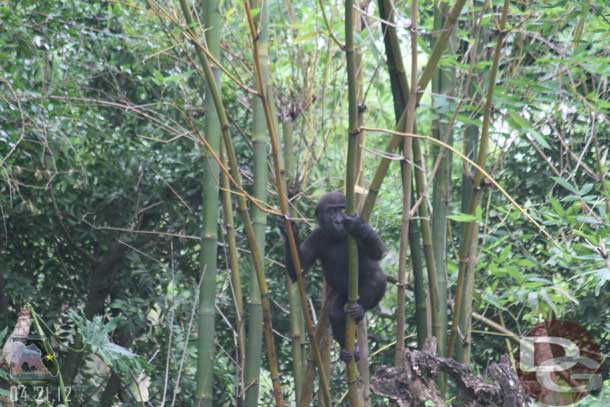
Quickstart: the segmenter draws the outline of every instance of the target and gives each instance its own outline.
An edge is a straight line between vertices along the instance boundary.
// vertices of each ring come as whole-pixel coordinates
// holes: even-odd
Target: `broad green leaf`
[[[557,286],[550,287],[557,291],[563,296],[564,296],[570,300],[572,302],[577,305],[579,304],[579,301],[571,294],[566,290],[561,287]]]
[[[557,214],[558,214],[562,217],[565,217],[565,211],[557,199],[553,197],[550,197],[550,203],[553,208]]]
[[[574,186],[567,181],[562,178],[558,177],[550,177],[554,180],[561,186],[567,190],[575,194],[575,195],[579,195],[579,190]]]
[[[540,295],[543,299],[546,304],[550,307],[555,315],[558,316],[559,314],[558,310],[554,302],[550,297],[546,289],[542,288],[540,291]]]
[[[576,219],[579,222],[594,225],[602,224],[603,223],[600,219],[589,216],[577,216]]]

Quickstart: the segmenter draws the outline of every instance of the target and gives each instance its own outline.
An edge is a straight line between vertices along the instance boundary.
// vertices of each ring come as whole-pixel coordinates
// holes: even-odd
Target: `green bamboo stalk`
[[[476,260],[478,249],[478,241],[479,229],[477,227],[472,230],[471,241],[470,254],[465,265],[466,269],[465,273],[464,294],[463,296],[464,300],[461,308],[461,312],[457,313],[462,321],[459,322],[463,328],[461,330],[464,338],[461,342],[462,348],[461,361],[466,364],[470,363],[472,335],[471,329],[472,307],[472,295],[474,288],[474,282],[475,280],[474,271],[476,264]]]
[[[439,311],[440,307],[437,282],[436,266],[432,248],[432,239],[428,209],[426,205],[421,205],[419,209],[421,217],[421,227],[426,267],[428,271],[428,279],[434,330],[434,334],[438,337],[441,333]],[[415,104],[422,98],[423,91],[431,79],[432,75],[449,40],[450,35],[465,1],[457,0],[449,13],[445,25],[419,81],[416,90]],[[363,210],[363,218],[369,218],[382,182],[389,167],[389,159],[383,157],[371,184]],[[423,196],[427,190],[423,171],[424,165],[423,155],[418,140],[413,140],[413,152],[415,167],[419,170],[415,171],[416,188],[419,196]],[[397,125],[398,131],[405,131],[409,116],[409,106],[407,106]],[[391,153],[398,145],[403,137],[395,136],[390,141],[386,150]]]
[[[414,288],[416,308],[416,317],[418,345],[421,349],[428,334],[427,321],[427,313],[425,280],[423,272],[423,261],[421,255],[420,231],[416,221],[411,219],[408,226],[403,228],[400,233],[407,233],[413,271]],[[407,97],[410,93],[395,27],[391,24],[384,24],[383,29],[388,71],[390,79],[394,103],[394,109],[397,122],[401,121],[401,114],[407,107]],[[408,160],[403,160],[401,164],[401,176],[403,191],[403,200],[408,194],[411,198],[406,206],[410,206],[410,201],[414,200],[411,176],[406,174]],[[380,19],[393,23],[394,18],[393,14],[394,6],[390,0],[379,0]],[[406,250],[401,235],[401,245],[399,259],[399,270],[405,268]],[[395,353],[395,363],[400,364],[401,347]],[[404,314],[404,306],[398,305],[397,312]],[[399,278],[398,301],[400,305],[401,290]],[[403,213],[403,222],[410,214],[408,210]],[[397,331],[402,333],[404,329],[397,326]],[[405,138],[403,145],[407,143]]]
[[[358,370],[360,379],[361,403],[362,407],[369,407],[371,402],[370,397],[370,383],[369,354],[367,320],[365,317],[357,327],[356,338],[359,351],[360,360],[358,362]],[[355,213],[359,212],[364,202],[365,192],[363,157],[363,147],[365,139],[365,133],[360,131],[355,140],[354,177],[354,209]],[[354,70],[356,74],[355,78],[357,111],[357,128],[361,128],[364,124],[365,105],[362,60],[362,54],[360,46],[354,44]],[[362,31],[362,15],[357,9],[352,12],[352,21],[354,32],[359,35]]]
[[[473,167],[464,161],[462,168],[461,213],[466,213],[472,199],[473,191],[473,182],[472,171]],[[464,131],[463,152],[466,157],[475,160],[477,155],[477,151],[479,134],[479,127],[475,125],[468,125]],[[455,345],[455,359],[459,360],[463,360],[463,352],[462,341],[457,341]],[[469,97],[472,98],[476,93],[475,81],[470,81],[468,88]],[[478,55],[484,42],[478,38],[476,48],[476,55]],[[458,234],[461,235],[466,224],[461,223],[457,225]],[[460,332],[464,332],[464,322],[462,318],[459,325]],[[454,309],[454,312],[464,312],[461,310]],[[475,61],[473,54],[472,65]]]
[[[294,263],[295,270],[301,271],[301,268],[298,250],[289,217],[289,209],[287,195],[285,190],[281,167],[278,137],[277,136],[275,120],[273,119],[272,110],[267,95],[268,89],[264,85],[263,73],[261,65],[260,54],[258,46],[258,36],[248,1],[244,1],[244,4],[252,41],[252,46],[256,80],[258,93],[263,106],[271,143],[275,176],[276,186],[279,196],[281,212],[284,218],[292,259]],[[308,304],[303,277],[301,272],[297,272],[297,278],[305,323],[309,335],[312,341],[311,344],[319,372],[322,391],[325,393],[325,397],[327,404],[331,404],[330,388],[326,371],[324,370],[318,346],[314,339],[315,335],[313,323]]]
[[[354,54],[353,0],[345,0],[345,50],[347,65],[348,97],[349,104],[348,111],[348,147],[346,167],[346,213],[350,216],[355,216],[355,195],[354,191],[355,183],[357,139],[360,133],[358,125],[357,88],[356,73],[356,68]],[[348,303],[357,304],[359,298],[358,291],[358,250],[356,241],[350,236],[348,240],[348,260],[349,264],[348,293]],[[360,397],[358,383],[358,373],[354,358],[347,365],[347,376],[351,406],[356,407],[360,406]],[[348,317],[346,325],[346,350],[353,353],[355,345],[355,321]]]
[[[246,389],[246,407],[254,407],[258,405],[259,395],[259,378],[261,362],[262,319],[261,302],[255,271],[252,269],[249,308],[250,316],[248,322],[248,347],[245,382],[252,385]],[[252,99],[253,109],[252,140],[253,140],[254,158],[253,174],[254,178],[253,196],[263,202],[267,200],[267,185],[268,179],[266,130],[264,112],[261,99],[255,94]],[[255,236],[261,256],[264,256],[264,245],[266,232],[267,214],[254,206],[251,211]],[[266,59],[268,44],[268,4],[261,5],[260,0],[252,0],[252,7],[260,10],[258,27],[259,33],[259,40]]]
[[[304,323],[302,313],[302,306],[300,301],[298,284],[286,276],[289,297],[290,317],[292,344],[293,368],[293,374],[295,386],[295,396],[296,404],[299,405],[305,371],[303,357],[303,341]],[[293,122],[289,116],[282,124],[282,129],[284,144],[284,154],[283,159],[287,185],[293,178],[294,174],[294,162],[293,157],[294,153],[293,136]],[[290,217],[294,216],[292,208],[289,211]]]
[[[422,235],[422,241],[424,253],[424,258],[427,271],[429,291],[431,306],[433,333],[437,338],[441,335],[441,330],[439,313],[441,305],[439,302],[438,285],[435,259],[432,248],[432,232],[430,222],[430,214],[427,204],[421,204],[418,210]],[[417,195],[421,197],[426,193],[425,174],[424,175],[425,163],[419,140],[413,139],[413,152],[415,171],[415,180]]]
[[[461,212],[465,214],[472,198],[473,187],[472,186],[472,178],[471,174],[472,168],[465,160],[463,164],[462,182],[461,205]],[[474,160],[477,154],[477,148],[479,132],[479,128],[475,125],[468,125],[464,132],[463,152],[465,156]],[[472,83],[469,92],[469,96],[474,95],[475,89],[474,83]]]
[[[396,30],[394,12],[394,5],[392,0],[378,0],[379,15],[382,22],[383,36],[388,70],[393,98],[396,123],[399,122],[401,116],[407,105],[407,101],[409,93],[409,89],[406,72],[404,66],[399,42]],[[384,24],[385,20],[391,24]]]
[[[404,308],[405,304],[406,270],[407,242],[409,238],[409,234],[411,199],[411,160],[413,144],[413,139],[408,136],[403,144],[403,149],[404,161],[400,162],[402,166],[403,208],[400,247],[399,267],[398,276],[397,339],[395,351],[395,366],[401,366],[404,359],[404,335],[405,319]],[[417,93],[417,74],[418,68],[417,59],[418,55],[417,34],[417,10],[418,4],[417,0],[412,0],[411,5],[411,93],[408,99],[406,113],[407,111],[406,132],[411,134],[414,130]]]
[[[441,330],[439,312],[440,308],[437,281],[436,266],[432,248],[432,236],[429,217],[428,205],[421,205],[419,209],[425,261],[428,274],[428,279],[434,335],[438,337]],[[447,26],[454,15],[456,19],[460,11],[455,11],[458,5],[458,0],[447,20],[446,29],[437,42],[429,62],[424,71],[418,84],[414,87],[415,79],[413,82],[410,96],[405,110],[397,126],[405,125],[400,131],[412,132],[414,124],[415,106],[421,97],[423,90],[431,78],[430,67],[435,58],[440,58],[441,51],[437,51],[439,42],[444,39],[446,45],[451,29]],[[416,189],[419,196],[423,196],[426,191],[423,154],[418,140],[412,140],[413,159],[417,170],[415,171]],[[372,207],[382,180],[389,165],[389,159],[387,164],[383,165],[383,158],[372,183],[380,182],[373,187],[370,187],[363,212]],[[417,74],[417,61],[412,59],[412,74],[415,78]],[[412,41],[412,48],[417,49],[417,43]],[[395,137],[391,137],[390,146],[394,149],[392,145]],[[416,37],[416,31],[412,31],[412,39]],[[412,19],[412,24],[416,24],[416,19]],[[398,362],[400,356],[396,355],[396,359]],[[417,52],[412,50],[412,54]]]
[[[452,357],[457,337],[457,331],[460,321],[464,321],[464,329],[462,333],[467,340],[463,344],[464,352],[462,361],[469,362],[470,346],[470,326],[472,307],[472,294],[474,287],[474,267],[476,263],[476,242],[478,235],[478,222],[474,221],[464,224],[462,240],[459,256],[459,269],[454,307],[454,315],[448,345],[447,357]],[[497,72],[504,38],[506,34],[505,30],[509,4],[509,0],[504,0],[497,41],[489,77],[488,90],[484,110],[484,114],[478,151],[477,164],[480,168],[484,168],[487,159],[489,142],[489,129],[491,118],[493,99]],[[482,193],[481,182],[485,176],[478,168],[474,174],[473,185],[473,193],[467,213],[474,214],[481,201]]]
[[[430,296],[433,330],[436,337],[440,336],[439,313],[440,307],[439,300],[436,267],[432,250],[432,232],[430,226],[430,216],[427,205],[421,205],[419,209],[425,261],[428,272],[428,283]],[[413,73],[412,78],[411,91],[405,112],[407,117],[406,121],[405,130],[408,133],[413,133],[415,118],[416,101],[421,93],[417,85],[415,77],[417,73],[417,1],[413,0],[411,11],[411,64]],[[406,142],[405,153],[408,160],[411,153],[409,143],[412,142],[413,156],[413,160],[415,164],[415,184],[418,196],[424,196],[427,190],[425,183],[425,174],[424,172],[425,164],[419,140],[414,140],[407,138]],[[403,235],[406,239],[407,234]],[[407,174],[411,171],[405,171]],[[409,180],[403,180],[405,183]],[[406,200],[411,197],[405,197]]]
[[[439,330],[437,340],[437,353],[441,356],[446,355],[448,321],[447,305],[447,262],[447,233],[449,208],[451,196],[451,171],[452,153],[438,147],[433,148],[434,155],[441,155],[438,171],[434,180],[432,203],[433,210],[432,225],[432,231],[433,253],[435,260],[439,301],[438,318]],[[432,80],[432,95],[451,95],[455,87],[455,68],[438,68]],[[447,12],[447,3],[439,2],[434,11],[434,31],[442,29],[444,22],[444,16]],[[432,131],[433,137],[441,140],[449,130],[447,123],[439,118],[433,121]],[[453,32],[450,41],[451,52],[455,50],[455,32]],[[447,137],[447,144],[453,145],[453,137],[451,133]]]
[[[419,349],[423,349],[423,346],[428,335],[427,311],[426,294],[426,281],[425,281],[423,261],[421,254],[423,250],[421,246],[419,226],[416,220],[411,219],[409,230],[409,244],[411,255],[411,261],[413,269],[413,279],[416,314],[417,340]],[[412,187],[412,202],[414,199],[414,192]]]
[[[437,156],[438,164],[438,169],[434,180],[432,202],[432,210],[433,216],[431,220],[433,249],[436,267],[438,300],[439,308],[437,312],[439,328],[437,334],[437,353],[441,356],[446,356],[447,347],[448,315],[447,301],[448,297],[448,276],[447,262],[448,218],[451,195],[451,182],[452,156],[451,152],[437,146],[432,146],[433,156]],[[455,69],[438,67],[432,80],[432,99],[433,105],[436,97],[442,98],[450,95],[455,87]],[[449,145],[453,144],[452,130],[442,118],[438,117],[432,123],[432,136],[439,140],[445,139]],[[447,2],[438,2],[434,11],[434,31],[442,29],[444,22],[444,16],[447,11]],[[446,394],[447,382],[446,374],[442,374],[437,380],[441,394]],[[449,46],[454,52],[456,35],[454,30],[451,37]]]
[[[246,387],[245,402],[245,407],[255,407],[258,405],[259,391],[259,378],[261,362],[263,326],[262,301],[255,268],[252,267],[249,279],[248,320],[248,327],[247,332],[245,369],[244,376],[244,382]],[[255,236],[260,232],[258,227],[255,228]],[[253,219],[254,223],[258,219]],[[258,243],[258,237],[255,238]]]
[[[440,36],[437,41],[421,76],[418,82],[418,89],[421,91],[417,93],[417,102],[419,102],[425,89],[430,81],[433,73],[437,66],[449,40],[451,34],[466,0],[457,0],[450,11]],[[393,153],[401,142],[403,137],[399,135],[393,135],[386,147],[387,156],[383,157],[369,186],[367,196],[361,214],[363,220],[368,221],[370,217],[383,180],[387,172],[391,160],[387,157]],[[406,109],[402,114],[396,126],[397,131],[403,132],[406,124]]]
[[[300,400],[300,396],[302,392],[305,368],[303,353],[303,336],[304,326],[303,328],[302,306],[300,301],[298,284],[291,281],[287,281],[289,298],[290,316],[293,364],[293,378],[295,387],[294,391],[296,404],[298,405]]]
[[[224,223],[227,236],[227,243],[229,255],[229,269],[230,269],[236,313],[237,348],[236,352],[237,368],[236,366],[238,381],[236,388],[236,395],[237,405],[242,405],[243,399],[245,358],[246,354],[244,318],[244,312],[243,295],[241,285],[241,278],[239,268],[234,217],[231,196],[231,189],[229,180],[226,174],[222,171],[221,176],[221,194],[223,203]],[[221,144],[221,159],[225,167],[227,166],[226,157],[223,146]],[[259,354],[260,352],[260,338],[259,340]]]
[[[198,405],[213,407],[213,374],[215,346],[215,309],[217,266],[219,189],[218,181],[219,177],[219,167],[215,160],[211,158],[210,152],[205,150],[202,196],[202,239],[200,259],[200,271],[203,275],[199,298],[198,349],[197,376],[197,394]],[[220,12],[218,0],[202,1],[205,38],[208,49],[216,59],[220,60],[220,43],[221,25]],[[217,114],[206,114],[204,122],[204,133],[207,141],[214,152],[218,153],[220,145],[220,124]],[[205,111],[211,113],[215,111],[209,84],[205,86]],[[212,71],[216,85],[220,83],[220,70],[213,66]]]
[[[271,319],[271,310],[268,289],[263,268],[263,262],[248,209],[246,198],[243,194],[238,194],[238,208],[246,234],[259,287],[263,318],[265,340],[274,396],[277,406],[284,406],[284,401],[280,385]],[[229,124],[222,100],[220,91],[214,80],[212,71],[206,55],[200,48],[196,47],[197,52],[205,77],[208,82],[212,97],[221,126],[223,139],[230,167],[231,176],[237,183],[241,185],[241,178],[235,152],[233,147]],[[189,27],[193,27],[193,21],[186,0],[180,0],[182,11]]]
[[[356,141],[355,174],[355,182],[358,188],[355,192],[355,207],[358,212],[364,202],[365,194],[363,155],[363,148],[365,137],[365,132],[360,132]],[[360,46],[356,45],[354,48],[354,63],[356,75],[356,86],[357,92],[356,99],[358,108],[357,115],[357,122],[360,129],[364,124],[364,116],[366,109],[364,98],[364,89],[362,61],[362,54]],[[353,15],[353,24],[354,30],[359,36],[362,31],[362,15],[358,10],[354,10]],[[359,365],[368,367],[368,362],[363,359]],[[361,377],[364,383],[364,372],[360,369]],[[368,347],[368,341],[364,341],[364,345]]]
[[[315,366],[313,354],[308,360],[304,378],[302,391],[300,397],[299,407],[308,407],[312,405],[313,389],[315,374]],[[330,328],[328,309],[328,288],[326,288],[319,314],[320,316],[314,335],[314,340],[321,349],[322,346],[322,341],[329,338],[328,332]],[[331,407],[326,403],[322,398],[321,406]]]

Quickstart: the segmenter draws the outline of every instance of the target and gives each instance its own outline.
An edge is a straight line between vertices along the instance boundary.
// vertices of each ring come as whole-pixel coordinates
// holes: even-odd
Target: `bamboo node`
[[[507,35],[511,30],[509,29],[497,27],[492,27],[494,28],[491,28],[492,33],[493,33],[499,37],[503,37]]]

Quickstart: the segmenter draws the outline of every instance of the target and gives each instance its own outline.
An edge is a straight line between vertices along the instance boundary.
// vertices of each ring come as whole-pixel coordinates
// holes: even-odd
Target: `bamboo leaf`
[[[461,223],[466,223],[473,222],[478,220],[477,216],[469,214],[463,213],[456,213],[458,214],[448,215],[447,218],[453,221]]]

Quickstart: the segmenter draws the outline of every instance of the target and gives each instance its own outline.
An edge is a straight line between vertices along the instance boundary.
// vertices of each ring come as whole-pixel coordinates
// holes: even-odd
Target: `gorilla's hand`
[[[347,303],[345,306],[345,310],[348,315],[358,324],[359,322],[363,320],[365,313],[364,309],[360,304],[356,303]]]
[[[346,231],[350,234],[355,237],[359,236],[363,228],[364,222],[358,215],[354,216],[344,215],[343,218],[343,224]]]
[[[284,239],[284,250],[286,270],[292,282],[296,282],[297,278],[291,253],[287,229],[285,219],[280,219],[278,226],[281,233]],[[298,249],[300,245],[299,233],[296,222],[289,220],[291,230],[294,238]],[[299,257],[301,256],[299,253]]]

